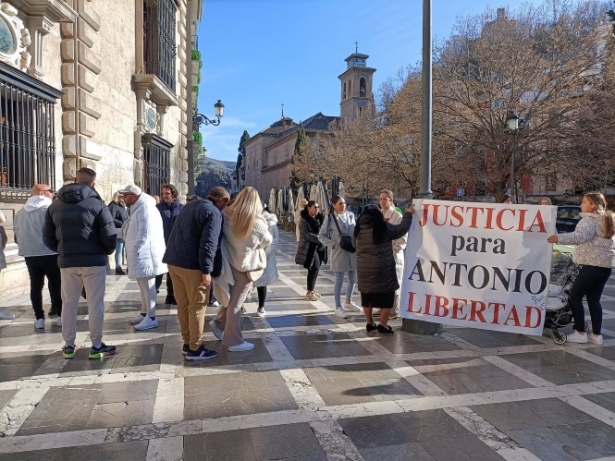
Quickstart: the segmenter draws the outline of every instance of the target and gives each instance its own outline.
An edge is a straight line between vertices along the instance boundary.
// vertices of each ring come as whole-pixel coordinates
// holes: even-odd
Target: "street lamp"
[[[506,125],[506,130],[513,135],[513,139],[511,151],[511,163],[510,186],[510,194],[512,197],[516,197],[516,201],[518,202],[518,198],[515,193],[516,186],[515,181],[515,156],[517,141],[517,136],[520,130],[524,129],[526,125],[526,122],[518,117],[518,116],[514,111],[510,110],[508,113],[505,123]]]
[[[201,125],[206,125],[210,124],[214,126],[218,126],[220,124],[220,120],[223,116],[225,106],[221,102],[219,99],[214,105],[215,113],[217,120],[211,120],[206,116],[202,114],[196,113],[193,118],[193,130],[196,131],[200,128]]]

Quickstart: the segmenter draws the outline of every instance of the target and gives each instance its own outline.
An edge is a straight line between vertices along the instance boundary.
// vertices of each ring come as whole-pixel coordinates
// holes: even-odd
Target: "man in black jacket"
[[[164,184],[161,189],[162,202],[156,205],[162,217],[165,243],[167,246],[171,232],[182,206],[178,200],[178,190],[171,184]],[[174,294],[173,283],[169,272],[166,279],[167,282],[167,292],[165,304],[171,305],[177,305]],[[163,279],[163,275],[156,276],[156,292],[160,288]]]
[[[181,334],[184,342],[183,352],[187,360],[204,360],[216,357],[218,353],[206,349],[201,343],[206,307],[216,255],[222,237],[223,217],[222,212],[230,202],[230,195],[227,190],[221,187],[211,189],[206,199],[192,201],[185,205],[178,216],[170,235],[163,262],[167,264],[174,286]]]
[[[51,250],[58,253],[58,262],[62,278],[61,287],[63,303],[62,320],[62,330],[65,343],[63,350],[63,358],[74,358],[77,321],[77,309],[81,291],[84,286],[87,294],[90,333],[92,348],[89,355],[89,359],[99,359],[116,353],[116,348],[102,343],[102,335],[104,315],[104,300],[107,258],[116,248],[116,234],[114,221],[107,207],[94,188],[96,173],[88,168],[82,168],[77,172],[75,183],[64,186],[58,192],[58,200],[54,201],[48,208],[43,229],[43,242]]]
[[[121,229],[123,225],[128,219],[128,214],[123,195],[118,192],[113,195],[113,200],[108,205],[109,210],[113,218],[118,233],[118,237],[116,242],[115,259],[115,269],[116,275],[126,275],[121,266],[122,259],[125,243],[121,235]]]

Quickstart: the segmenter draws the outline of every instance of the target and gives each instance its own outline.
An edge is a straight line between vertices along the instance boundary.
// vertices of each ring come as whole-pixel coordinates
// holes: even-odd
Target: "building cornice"
[[[74,22],[77,17],[77,13],[63,0],[9,0],[11,4],[22,12],[30,16],[34,16],[39,15],[44,16],[49,20],[53,22]]]
[[[338,79],[342,79],[345,76],[351,73],[360,73],[371,74],[375,73],[377,69],[373,68],[363,67],[352,67],[348,69],[343,73],[338,76]]]

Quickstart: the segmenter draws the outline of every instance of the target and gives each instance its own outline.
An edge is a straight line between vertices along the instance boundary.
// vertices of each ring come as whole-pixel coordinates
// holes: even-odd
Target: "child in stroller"
[[[558,331],[563,328],[572,323],[573,319],[572,310],[568,302],[569,295],[572,284],[576,274],[576,266],[572,260],[572,249],[561,245],[554,245],[546,311],[545,318],[544,328],[551,330],[552,340],[557,344],[563,344],[567,341],[567,337],[565,333]]]

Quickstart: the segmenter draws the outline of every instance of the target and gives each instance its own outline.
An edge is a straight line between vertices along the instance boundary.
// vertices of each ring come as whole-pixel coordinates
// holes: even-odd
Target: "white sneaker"
[[[219,302],[218,301],[214,301],[211,305],[213,307],[219,307],[221,306]]]
[[[227,349],[232,352],[247,351],[253,350],[255,346],[254,345],[253,343],[247,342],[245,341],[239,345],[231,346]]]
[[[129,320],[129,323],[133,325],[137,325],[137,324],[141,323],[146,316],[143,316],[139,314],[140,315],[138,315],[134,317]]]
[[[588,341],[591,343],[599,345],[603,345],[603,336],[601,335],[594,335],[593,333],[586,336],[588,336]]]
[[[153,319],[149,316],[145,316],[140,323],[134,326],[134,329],[138,331],[143,331],[151,329],[156,328],[160,325],[158,325],[158,320],[157,319]]]
[[[212,331],[218,340],[222,341],[224,332],[217,326],[214,320],[212,320],[209,324],[212,330]]]
[[[266,316],[266,310],[263,306],[263,308],[258,308],[256,312],[257,316],[262,318]]]
[[[343,306],[345,310],[350,311],[356,311],[354,310],[362,311],[362,309],[356,304],[352,301],[347,300],[344,306]]]
[[[7,312],[1,309],[0,310],[0,320],[11,320],[15,319],[15,315]]]
[[[37,319],[34,324],[36,329],[44,329],[45,327],[45,320],[43,319]]]
[[[589,342],[588,341],[588,337],[587,333],[580,333],[576,330],[571,333],[571,334],[567,335],[567,342],[584,344]]]
[[[61,317],[58,317],[56,323],[57,327],[62,327],[62,321]]]
[[[345,319],[349,316],[348,315],[344,309],[343,310],[342,306],[338,306],[335,310],[335,315],[340,318]]]

